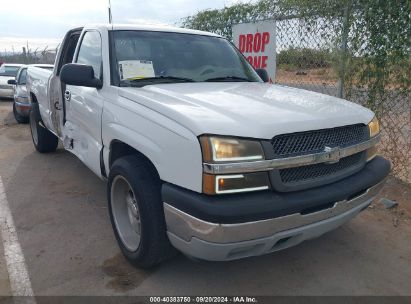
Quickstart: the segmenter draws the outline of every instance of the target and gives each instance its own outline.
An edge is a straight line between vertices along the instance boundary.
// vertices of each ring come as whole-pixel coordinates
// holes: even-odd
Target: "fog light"
[[[266,190],[270,188],[268,174],[265,172],[259,172],[255,173],[242,174],[230,175],[215,175],[203,174],[203,192],[207,194],[224,194],[246,192]]]
[[[374,146],[370,148],[367,151],[367,161],[369,161],[373,159],[377,154],[378,156],[378,150],[376,146]]]

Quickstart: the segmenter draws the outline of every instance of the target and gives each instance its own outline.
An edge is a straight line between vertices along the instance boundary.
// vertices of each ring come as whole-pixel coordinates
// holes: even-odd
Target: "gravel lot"
[[[119,251],[109,222],[105,192],[105,184],[71,154],[61,149],[52,154],[44,155],[35,152],[32,144],[28,125],[17,125],[12,114],[12,102],[0,100],[0,172],[35,295],[228,295],[411,295],[411,187],[391,178],[381,194],[385,197],[396,200],[400,206],[387,211],[378,200],[356,218],[342,227],[318,239],[306,242],[294,248],[260,257],[225,263],[196,262],[180,255],[151,271],[141,271],[130,266],[123,258]],[[10,295],[7,269],[4,259],[3,240],[0,239],[0,295]]]

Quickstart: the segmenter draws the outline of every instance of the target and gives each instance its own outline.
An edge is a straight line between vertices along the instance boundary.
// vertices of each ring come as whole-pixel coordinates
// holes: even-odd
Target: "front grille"
[[[352,125],[334,128],[279,135],[275,137],[271,141],[274,153],[273,158],[283,158],[323,152],[326,147],[338,147],[342,148],[351,146],[369,140],[369,134],[368,127],[363,124]],[[345,177],[356,172],[362,168],[365,163],[365,152],[361,152],[344,158],[335,163],[323,163],[283,169],[271,171],[271,179],[273,188],[280,191],[295,191],[318,186],[333,182]]]
[[[333,164],[323,163],[311,165],[280,170],[280,176],[283,183],[289,183],[307,181],[314,180],[320,178],[326,178],[336,174],[345,171],[354,169],[361,165],[361,161],[363,157],[363,152],[340,159],[339,162]]]
[[[369,139],[369,135],[368,126],[361,124],[356,124],[342,127],[294,133],[290,134],[285,134],[277,136],[272,139],[272,144],[274,151],[275,158],[281,158],[308,154],[322,152],[326,146],[333,147],[341,147],[339,148],[350,146],[365,141]]]

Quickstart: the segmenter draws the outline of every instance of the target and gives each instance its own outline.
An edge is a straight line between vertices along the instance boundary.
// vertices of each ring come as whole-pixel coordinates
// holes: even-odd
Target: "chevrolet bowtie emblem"
[[[339,147],[330,147],[326,146],[324,149],[324,151],[328,153],[328,159],[327,163],[334,164],[332,163],[337,163],[340,159],[341,158],[340,149]]]

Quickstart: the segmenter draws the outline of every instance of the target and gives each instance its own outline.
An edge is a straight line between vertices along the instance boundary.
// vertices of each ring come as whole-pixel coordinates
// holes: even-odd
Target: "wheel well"
[[[111,168],[114,162],[118,159],[125,156],[131,155],[135,155],[143,161],[145,161],[150,165],[157,176],[159,176],[159,174],[156,168],[149,158],[134,148],[127,144],[118,140],[113,140],[110,145],[109,162],[109,168]]]
[[[30,92],[30,97],[32,98],[30,98],[32,103],[38,103],[37,100],[37,99],[33,92]]]

